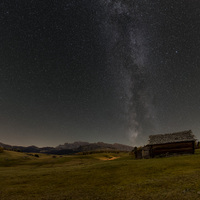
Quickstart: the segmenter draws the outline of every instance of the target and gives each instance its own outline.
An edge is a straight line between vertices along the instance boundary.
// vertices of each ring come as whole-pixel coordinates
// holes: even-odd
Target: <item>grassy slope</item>
[[[160,200],[189,200],[200,199],[200,173],[200,154],[199,150],[195,155],[188,155],[175,157],[151,159],[147,160],[134,160],[127,154],[103,154],[85,155],[67,156],[52,158],[52,156],[44,155],[40,154],[40,159],[21,153],[5,151],[0,156],[0,199],[3,200],[36,200],[51,200],[78,199],[90,200],[100,199],[105,200],[109,199],[116,200],[120,199],[123,200],[153,199]],[[114,160],[100,160],[103,158],[109,158],[117,156],[121,158]]]

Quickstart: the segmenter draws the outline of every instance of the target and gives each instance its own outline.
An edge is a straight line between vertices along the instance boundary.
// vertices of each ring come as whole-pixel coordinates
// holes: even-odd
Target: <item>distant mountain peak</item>
[[[32,145],[27,147],[19,146],[13,146],[5,144],[4,144],[0,142],[0,147],[2,147],[8,150],[14,150],[24,152],[42,153],[55,154],[71,154],[80,152],[105,150],[120,151],[130,151],[134,148],[133,147],[126,145],[116,143],[112,144],[110,144],[102,142],[93,143],[78,141],[71,143],[64,143],[63,145],[59,145],[56,147],[44,147],[40,148],[36,146]]]

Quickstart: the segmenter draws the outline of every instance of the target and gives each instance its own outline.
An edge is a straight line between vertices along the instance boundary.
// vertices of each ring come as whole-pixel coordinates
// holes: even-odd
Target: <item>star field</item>
[[[136,145],[146,144],[149,134],[173,132],[191,129],[195,135],[199,138],[200,94],[200,54],[200,3],[196,0],[189,1],[183,0],[165,2],[161,1],[123,1],[99,0],[94,2],[77,0],[67,1],[62,0],[46,1],[31,0],[33,1],[0,1],[0,38],[1,42],[0,55],[0,128],[1,142],[20,145],[54,146],[66,142],[80,141],[98,142],[98,141]]]

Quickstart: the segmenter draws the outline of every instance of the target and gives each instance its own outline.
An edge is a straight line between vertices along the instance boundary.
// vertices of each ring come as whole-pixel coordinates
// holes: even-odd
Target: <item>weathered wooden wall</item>
[[[142,149],[139,149],[135,151],[135,158],[138,159],[142,159]]]
[[[142,158],[150,158],[150,153],[151,147],[150,146],[146,146],[142,148]]]
[[[186,142],[174,143],[166,144],[152,145],[151,148],[150,153],[151,157],[154,157],[158,155],[170,153],[168,154],[175,154],[173,153],[182,154],[186,154],[188,153],[193,154],[195,149],[195,146],[193,141],[191,142]]]

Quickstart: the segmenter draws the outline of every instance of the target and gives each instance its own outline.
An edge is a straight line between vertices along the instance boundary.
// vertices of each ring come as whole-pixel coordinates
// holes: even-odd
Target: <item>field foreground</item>
[[[0,152],[0,200],[71,200],[138,200],[142,199],[147,200],[200,200],[200,153],[198,149],[195,155],[186,155],[174,157],[136,160],[126,153],[102,153],[87,155],[59,156],[55,156],[39,154],[39,158],[33,155],[9,151]]]

